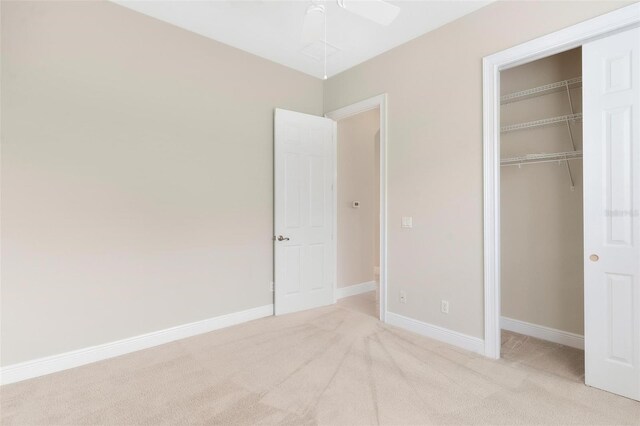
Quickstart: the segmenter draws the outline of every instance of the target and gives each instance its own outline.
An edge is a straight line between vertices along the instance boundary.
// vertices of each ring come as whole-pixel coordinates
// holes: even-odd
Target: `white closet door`
[[[333,235],[334,131],[335,123],[329,119],[280,109],[276,109],[275,114],[275,276],[275,311],[276,315],[332,304],[336,262]]]
[[[583,45],[584,143],[585,309],[585,378],[586,384],[640,401],[640,135],[640,29],[634,29]]]

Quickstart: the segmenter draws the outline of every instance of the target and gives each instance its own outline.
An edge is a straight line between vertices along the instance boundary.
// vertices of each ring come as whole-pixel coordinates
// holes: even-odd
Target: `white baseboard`
[[[386,322],[391,325],[399,327],[427,337],[453,345],[478,354],[484,355],[484,340],[438,326],[423,322],[397,314],[390,312],[386,312]]]
[[[584,349],[584,337],[581,335],[551,328],[505,317],[501,317],[501,328],[505,330],[564,345],[580,349]]]
[[[109,343],[103,344],[8,366],[0,368],[0,384],[7,384],[41,376],[76,367],[126,354],[148,348],[249,321],[273,315],[273,304],[263,306],[174,327]]]
[[[339,299],[356,295],[364,293],[375,290],[377,286],[377,282],[372,281],[362,283],[348,286],[344,287],[340,287],[336,288],[336,299]]]

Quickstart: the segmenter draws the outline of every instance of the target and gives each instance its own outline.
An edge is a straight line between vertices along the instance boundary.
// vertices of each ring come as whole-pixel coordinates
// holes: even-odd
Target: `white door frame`
[[[484,268],[485,356],[496,359],[500,358],[500,225],[500,71],[578,47],[590,41],[618,32],[640,26],[640,3],[636,3],[508,49],[483,58],[483,141],[484,163]]]
[[[372,109],[379,108],[380,141],[379,145],[380,153],[380,204],[379,208],[380,218],[380,256],[379,260],[380,266],[379,276],[380,284],[379,297],[380,307],[379,318],[382,322],[386,322],[387,290],[387,94],[385,93],[330,112],[325,114],[325,117],[338,121]],[[337,229],[337,186],[334,190],[334,229]],[[334,161],[337,165],[337,150],[334,145]],[[337,283],[334,279],[334,295],[338,294],[336,289]],[[337,245],[337,231],[333,243]],[[334,144],[337,144],[337,133],[334,138]],[[333,180],[337,183],[337,175]],[[334,250],[337,256],[337,246]],[[337,166],[334,171],[337,173]]]

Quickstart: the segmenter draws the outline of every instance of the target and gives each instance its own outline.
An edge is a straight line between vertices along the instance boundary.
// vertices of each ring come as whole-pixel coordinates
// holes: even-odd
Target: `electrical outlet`
[[[449,313],[449,302],[445,300],[442,300],[441,303],[441,312],[447,314]]]
[[[270,291],[273,292],[274,292],[274,283],[272,280],[270,283]]]
[[[405,291],[400,291],[399,297],[400,303],[406,304],[407,300],[407,296]]]

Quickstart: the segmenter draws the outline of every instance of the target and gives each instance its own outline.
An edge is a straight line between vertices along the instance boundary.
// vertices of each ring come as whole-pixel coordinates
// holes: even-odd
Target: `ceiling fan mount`
[[[386,26],[390,25],[396,18],[400,11],[399,7],[383,0],[336,0],[337,5],[342,9],[373,22],[379,25]],[[303,29],[303,42],[310,42],[322,39],[326,17],[326,1],[312,0],[308,7],[304,18]]]
[[[339,8],[366,19],[382,26],[388,26],[394,21],[400,12],[400,8],[397,6],[382,0],[335,0]],[[324,43],[324,79],[327,79],[327,17],[326,0],[312,0],[307,9],[303,20],[302,37],[302,43],[307,46],[315,42],[320,41]]]

